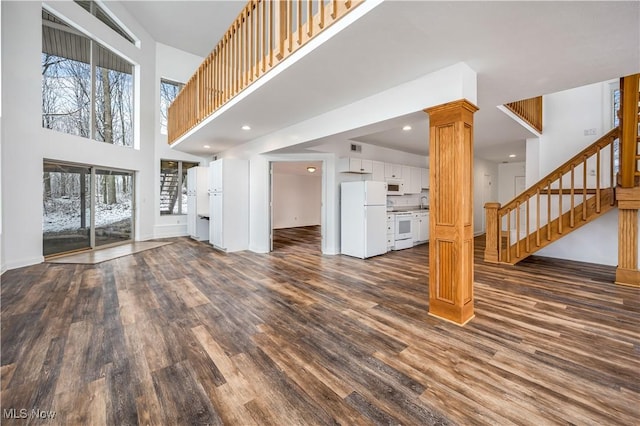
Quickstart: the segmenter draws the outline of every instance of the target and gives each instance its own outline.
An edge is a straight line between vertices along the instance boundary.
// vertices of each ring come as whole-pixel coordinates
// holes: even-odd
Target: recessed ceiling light
[[[409,125],[405,125],[402,129],[404,131],[408,131],[412,129],[413,128]]]
[[[211,147],[208,145],[204,145],[203,148],[208,149]]]
[[[310,173],[314,173],[316,171],[316,167],[312,166],[308,166],[310,167],[307,167],[307,171]]]
[[[242,131],[243,130],[247,131],[252,129],[251,128],[249,125],[243,125],[242,127]]]
[[[516,154],[511,154],[510,153],[509,158],[515,158],[516,156]]]

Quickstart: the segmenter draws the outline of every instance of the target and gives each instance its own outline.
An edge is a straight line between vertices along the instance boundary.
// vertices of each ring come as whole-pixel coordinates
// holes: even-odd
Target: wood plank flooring
[[[341,256],[323,256],[309,237],[319,238],[319,228],[282,232],[280,249],[268,255],[245,252],[226,255],[188,238],[172,239],[172,244],[95,265],[41,264],[4,273],[1,286],[1,377],[2,425],[45,423],[34,416],[53,416],[46,424],[140,424],[165,425],[210,424],[244,425],[345,424],[467,425],[638,424],[640,417],[640,291],[612,284],[615,268],[533,257],[512,268],[482,263],[483,239],[476,239],[475,319],[462,328],[428,315],[428,244],[365,260]]]

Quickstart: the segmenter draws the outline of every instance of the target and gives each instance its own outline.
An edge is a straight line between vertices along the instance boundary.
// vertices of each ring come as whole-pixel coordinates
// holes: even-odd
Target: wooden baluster
[[[352,3],[351,0],[346,0],[345,2],[345,6],[348,10],[350,8]]]
[[[585,154],[583,162],[583,189],[582,212],[582,218],[585,222],[587,219],[587,207],[586,203],[587,199],[587,157]]]
[[[319,0],[319,28],[322,29],[324,28],[325,16],[325,4],[324,0]]]
[[[562,221],[563,211],[562,207],[563,201],[563,175],[560,175],[559,180],[559,187],[558,208],[558,233],[561,234],[563,233],[563,226]]]
[[[515,213],[516,217],[516,236],[515,240],[516,248],[515,253],[516,251],[516,258],[520,258],[520,203],[518,200],[516,203],[516,209]]]
[[[540,195],[540,189],[538,186],[536,189],[536,207],[537,211],[536,216],[536,244],[539,248],[541,243],[540,238],[540,227],[541,229],[540,220],[541,211],[540,204],[541,200]]]
[[[235,60],[234,64],[235,72],[234,76],[235,84],[234,96],[240,91],[241,87],[241,58],[242,54],[241,47],[241,30],[240,19],[236,22],[235,31]]]
[[[525,248],[528,254],[530,251],[530,199],[530,195],[527,195],[526,204],[526,237]]]
[[[285,44],[287,36],[288,11],[287,11],[289,0],[279,0],[279,9],[278,32],[278,52],[276,56],[278,60],[282,60],[285,55]]]
[[[572,163],[571,168],[570,195],[570,226],[572,229],[575,225],[575,214],[574,210],[575,204],[574,195],[575,191],[574,188],[575,168],[573,164]]]
[[[506,218],[507,216],[507,234],[506,255],[506,261],[509,262],[511,261],[511,253],[510,230],[511,214],[511,210],[509,209],[508,208]]]
[[[275,48],[275,38],[276,30],[275,32],[274,12],[274,8],[275,2],[269,2],[269,45],[268,43],[269,49],[269,65],[270,69],[273,65],[273,61]],[[284,45],[282,43],[282,50]]]
[[[260,56],[261,64],[261,72],[264,73],[266,69],[266,54],[267,56],[266,45],[267,35],[268,33],[266,25],[267,25],[266,16],[266,8],[267,0],[259,0],[259,6],[261,9],[262,24],[260,33],[261,41],[261,52]]]
[[[600,177],[601,173],[600,156],[600,148],[598,148],[596,152],[596,208],[596,212],[600,214],[601,208],[601,204]]]
[[[307,34],[310,39],[313,35],[313,0],[308,0],[307,7],[308,11],[307,26]],[[322,1],[324,0],[319,0]]]
[[[550,241],[551,239],[551,185],[552,181],[548,180],[547,191],[547,216],[548,214],[547,221],[547,240]]]
[[[288,13],[288,31],[287,35],[288,41],[288,52],[290,53],[292,52],[293,44],[293,32],[294,34],[293,25],[293,4],[292,4],[294,0],[289,0],[290,6],[289,4]]]
[[[257,10],[253,7],[255,7],[255,0],[251,0],[251,3],[249,19],[249,71],[248,69],[249,77],[249,81],[251,82],[255,79],[256,51],[256,16]]]
[[[484,260],[491,263],[499,263],[500,255],[499,247],[501,240],[501,222],[499,219],[498,211],[500,207],[500,203],[486,203],[484,207],[485,208],[486,232],[486,237]]]
[[[334,20],[337,18],[337,0],[332,0],[331,2],[332,6],[332,10],[330,15],[333,21]]]

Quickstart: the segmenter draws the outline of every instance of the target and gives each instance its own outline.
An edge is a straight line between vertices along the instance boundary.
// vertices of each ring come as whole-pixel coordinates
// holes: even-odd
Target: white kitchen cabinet
[[[424,189],[429,189],[429,179],[430,181],[429,173],[429,169],[427,168],[422,168],[421,171],[421,188]]]
[[[189,236],[194,239],[200,241],[209,239],[209,221],[208,178],[209,167],[193,167],[187,170],[187,231]]]
[[[209,199],[210,205],[210,214],[209,241],[215,248],[229,252],[248,249],[249,239],[249,164],[247,160],[233,159],[222,159],[210,163],[210,195]]]
[[[429,235],[429,212],[414,212],[412,218],[412,232],[414,243],[414,245],[424,243],[428,241]]]
[[[360,173],[364,174],[368,173],[372,173],[372,160],[364,159],[353,157],[343,157],[339,159],[339,172]]]
[[[409,179],[405,178],[405,193],[410,194],[420,194],[422,189],[421,178],[422,180],[421,168],[417,167],[409,167]]]
[[[401,178],[404,180],[405,184],[405,194],[407,190],[407,185],[411,178],[411,168],[410,166],[402,165],[401,168],[402,168],[401,173]]]
[[[388,214],[387,215],[387,251],[391,251],[392,250],[395,243],[395,215],[392,213]]]
[[[376,181],[385,181],[385,163],[380,161],[372,161],[372,173],[371,180]]]
[[[390,179],[402,179],[402,166],[397,164],[387,163],[385,163],[385,178]]]

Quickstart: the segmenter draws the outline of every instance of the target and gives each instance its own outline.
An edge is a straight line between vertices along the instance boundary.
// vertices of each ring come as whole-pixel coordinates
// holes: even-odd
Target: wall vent
[[[351,144],[350,147],[350,151],[353,152],[358,152],[358,153],[362,152],[362,146],[357,144]]]

